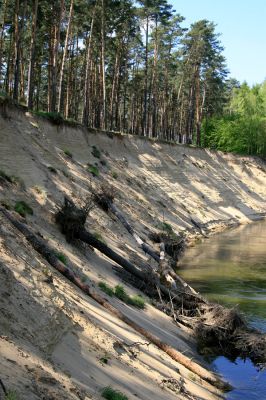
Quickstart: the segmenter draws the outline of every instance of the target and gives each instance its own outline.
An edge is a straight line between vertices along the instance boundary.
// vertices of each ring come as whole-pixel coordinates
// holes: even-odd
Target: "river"
[[[178,273],[193,287],[209,299],[228,306],[237,306],[245,314],[251,325],[262,330],[266,333],[266,220],[248,224],[209,238],[188,249],[180,262]],[[225,396],[227,400],[266,400],[266,371],[258,371],[249,360],[244,361],[238,358],[234,363],[223,357],[218,357],[212,363],[213,367],[220,373],[233,385],[234,389]]]

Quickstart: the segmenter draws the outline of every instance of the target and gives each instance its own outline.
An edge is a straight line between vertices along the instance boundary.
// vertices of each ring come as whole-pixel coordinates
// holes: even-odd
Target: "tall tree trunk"
[[[106,89],[105,68],[105,0],[102,0],[102,5],[101,26],[101,58],[102,78],[102,110],[101,127],[104,131],[106,128]]]
[[[145,40],[145,74],[144,91],[144,95],[143,114],[142,133],[143,136],[147,136],[148,132],[147,133],[148,117],[147,113],[148,109],[148,60],[148,49],[149,29],[149,18],[147,15],[146,20]]]
[[[93,32],[94,22],[95,18],[95,14],[97,2],[96,3],[93,12],[91,21],[89,38],[87,40],[86,62],[85,69],[85,76],[83,101],[83,105],[82,122],[85,126],[88,126],[89,109],[90,93],[90,82],[91,60],[91,51]]]
[[[3,54],[4,40],[5,26],[7,7],[7,0],[4,0],[3,4],[2,5],[2,9],[0,29],[0,86],[1,88],[2,74],[2,64]]]
[[[63,111],[63,103],[64,99],[63,92],[63,83],[65,66],[65,62],[67,54],[69,38],[70,30],[72,21],[74,0],[71,0],[68,23],[67,28],[65,40],[64,49],[61,66],[59,82],[59,89],[58,104],[58,108],[57,110],[59,113]]]
[[[13,66],[14,72],[14,76],[13,97],[14,101],[18,101],[18,97],[19,77],[19,69],[20,57],[19,46],[20,42],[19,33],[19,16],[20,0],[16,0],[15,4],[14,23],[14,68]]]
[[[38,0],[35,0],[34,7],[34,11],[32,21],[32,34],[31,38],[29,62],[28,77],[28,92],[27,105],[30,110],[33,109],[33,100],[34,86],[35,64],[35,59],[36,37],[37,21],[38,9]]]

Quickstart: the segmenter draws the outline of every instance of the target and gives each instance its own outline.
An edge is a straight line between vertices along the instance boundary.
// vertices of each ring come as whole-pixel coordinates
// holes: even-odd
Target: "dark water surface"
[[[210,238],[203,241],[187,251],[180,263],[179,274],[196,289],[211,300],[230,306],[238,306],[253,326],[262,330],[266,333],[266,220],[237,228]],[[266,400],[266,371],[262,372],[257,371],[250,360],[237,359],[235,364],[224,357],[218,357],[213,363],[214,367],[236,388],[227,395],[227,400]]]

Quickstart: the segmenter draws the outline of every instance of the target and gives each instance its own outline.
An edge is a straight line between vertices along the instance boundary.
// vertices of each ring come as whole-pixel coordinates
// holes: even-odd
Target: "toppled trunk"
[[[134,229],[129,223],[121,212],[116,206],[113,202],[114,196],[111,189],[102,188],[102,193],[95,194],[95,198],[98,204],[106,211],[110,210],[118,219],[132,236],[145,253],[149,254],[159,265],[159,272],[162,280],[165,283],[172,286],[172,289],[177,289],[178,286],[181,286],[185,292],[191,293],[199,296],[197,292],[190,286],[180,277],[175,273],[170,264],[168,260],[165,259],[165,256],[161,257],[159,254],[140,238],[140,237]],[[164,249],[165,247],[163,243]]]
[[[67,240],[70,241],[74,239],[78,239],[86,243],[95,248],[122,267],[127,271],[143,281],[150,286],[155,286],[159,287],[163,294],[168,298],[169,294],[169,288],[162,283],[161,282],[157,273],[147,263],[145,267],[146,271],[143,271],[137,268],[130,262],[128,260],[121,256],[103,242],[97,239],[87,230],[84,227],[86,220],[87,214],[86,210],[77,208],[73,202],[69,199],[65,198],[64,205],[58,212],[56,216],[56,222],[60,225],[62,233],[66,236]],[[185,291],[186,285],[181,279],[180,285],[181,289],[175,291],[173,295],[175,303],[180,304],[184,304],[190,307],[192,302],[195,302],[195,298],[199,302],[205,302],[200,295]]]
[[[171,357],[175,361],[181,364],[207,382],[221,389],[228,388],[228,385],[223,382],[220,377],[208,371],[169,345],[163,342],[157,337],[145,329],[112,305],[106,298],[102,297],[98,290],[94,288],[92,283],[86,283],[69,268],[59,260],[54,249],[46,243],[46,241],[33,233],[29,227],[19,220],[6,210],[0,207],[0,210],[5,216],[24,236],[34,249],[46,259],[49,263],[52,266],[74,284],[106,309],[113,315],[121,320],[150,341],[152,343]]]

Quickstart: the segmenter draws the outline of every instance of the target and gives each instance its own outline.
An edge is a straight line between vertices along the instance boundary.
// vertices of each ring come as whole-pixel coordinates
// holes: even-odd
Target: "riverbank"
[[[252,221],[253,216],[265,212],[266,186],[266,167],[261,160],[181,146],[148,141],[132,137],[88,132],[82,128],[51,125],[47,120],[13,109],[6,109],[7,116],[0,118],[0,168],[3,172],[0,181],[0,202],[12,210],[18,201],[25,201],[33,211],[26,216],[29,227],[40,235],[75,267],[75,271],[94,283],[95,287],[102,281],[111,286],[122,284],[130,295],[143,294],[128,283],[123,282],[108,259],[90,248],[67,243],[54,221],[54,215],[66,194],[78,204],[90,194],[91,188],[98,188],[102,185],[112,185],[116,192],[115,203],[144,241],[159,250],[159,246],[151,240],[151,234],[167,234],[175,240],[197,238],[215,232],[228,224]],[[6,371],[1,378],[8,387],[17,390],[22,399],[38,399],[50,390],[49,398],[101,398],[102,388],[110,384],[130,397],[144,399],[160,399],[185,398],[181,382],[190,395],[212,400],[219,397],[220,392],[177,363],[153,345],[144,343],[143,337],[123,322],[113,317],[94,301],[83,294],[52,269],[50,265],[36,253],[1,214],[1,345],[1,370]],[[196,351],[196,344],[189,330],[174,324],[171,318],[154,308],[145,296],[146,310],[138,310],[116,298],[109,299],[111,303],[166,343],[208,368]],[[94,206],[86,223],[94,233],[122,256],[141,268],[148,263],[155,268],[155,263],[137,247],[134,240],[115,218]]]

